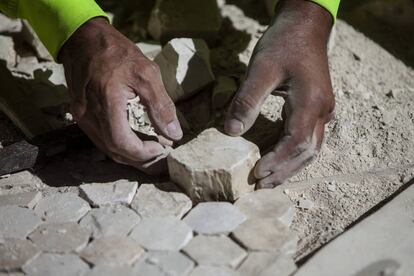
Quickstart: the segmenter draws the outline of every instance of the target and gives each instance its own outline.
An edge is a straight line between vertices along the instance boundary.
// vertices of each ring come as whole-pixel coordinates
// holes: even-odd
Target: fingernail
[[[233,135],[240,135],[243,133],[244,129],[244,124],[240,121],[236,119],[230,119],[230,120],[226,122],[226,126],[225,127],[228,134]]]
[[[176,120],[173,121],[167,125],[167,132],[171,138],[176,139],[181,139],[183,135],[183,133],[178,121]]]

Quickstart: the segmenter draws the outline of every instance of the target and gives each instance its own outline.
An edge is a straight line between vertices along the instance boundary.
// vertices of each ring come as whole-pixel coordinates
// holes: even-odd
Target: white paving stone
[[[294,205],[288,197],[283,193],[281,189],[276,188],[274,189],[266,189],[258,190],[250,194],[244,196],[237,200],[234,205],[237,207],[248,217],[256,218],[261,217],[265,218],[266,217],[277,218],[284,223],[289,226],[293,219],[295,213],[295,209]]]
[[[105,265],[97,265],[99,266],[95,266],[92,270],[88,272],[85,276],[137,276],[133,269],[129,266],[125,266],[113,267]],[[147,276],[151,276],[149,275],[144,275]]]
[[[91,209],[89,204],[74,193],[57,193],[44,198],[37,204],[34,210],[37,215],[41,217],[49,223],[54,222],[77,222]]]
[[[233,270],[229,268],[225,267],[220,267],[210,266],[200,265],[202,266],[197,266],[191,273],[189,276],[239,276],[239,274]],[[251,276],[256,276],[254,275],[248,275]]]
[[[203,202],[205,203],[200,203],[194,208],[191,211],[184,219],[184,220],[192,229],[198,233],[203,234],[213,235],[218,234],[226,234],[232,231],[244,221],[246,220],[246,216],[242,213],[236,207],[231,204],[227,202]]]
[[[14,67],[16,63],[17,55],[15,51],[14,46],[13,38],[8,36],[4,36],[0,35],[0,60],[4,61],[8,67]]]
[[[14,238],[25,239],[29,233],[33,231],[36,227],[42,223],[41,219],[31,210],[24,208],[16,206],[5,206],[0,208],[0,238]]]
[[[199,235],[190,241],[190,242],[183,250],[186,254],[196,261],[199,265],[222,266],[227,266],[232,268],[236,268],[243,260],[247,255],[245,251],[238,245],[236,243],[226,236],[207,236]]]
[[[125,236],[129,233],[136,224],[140,222],[141,218],[136,212],[125,206],[121,205],[114,205],[112,206],[104,206],[100,208],[94,208],[85,215],[81,220],[79,224],[84,228],[89,230],[93,237],[98,238],[98,237],[110,235]]]
[[[50,276],[54,275],[65,276],[80,276],[85,274],[89,269],[88,265],[77,256],[73,254],[60,255],[60,254],[43,253],[36,258],[24,265],[22,269],[27,275],[34,276]]]
[[[131,202],[136,192],[138,185],[138,183],[134,181],[123,180],[119,180],[111,183],[99,183],[85,184],[80,186],[81,191],[86,197],[92,205],[97,206],[117,204],[124,204],[129,205]]]
[[[281,255],[269,266],[260,273],[259,276],[287,276],[291,275],[296,271],[297,267],[291,256]]]
[[[151,275],[178,276],[184,276],[188,275],[190,271],[194,268],[194,262],[188,258],[188,257],[177,251],[161,252],[163,251],[153,251],[147,253],[144,258],[140,259],[134,266],[134,270],[137,275]]]
[[[18,205],[16,206],[25,207],[31,209],[35,206],[42,197],[41,193],[39,192],[25,192],[21,193],[3,195],[0,195],[0,207],[3,206]]]
[[[241,196],[254,190],[254,181],[251,176],[251,172],[260,156],[259,150],[257,146],[241,137],[231,137],[224,134],[213,128],[203,131],[197,138],[182,146],[172,151],[168,158],[168,166],[171,179],[180,186],[189,195],[193,202],[208,201],[233,201]]]
[[[158,189],[155,185],[151,184],[142,184],[139,188],[131,204],[131,206],[137,213],[143,217],[157,217],[174,216],[178,218],[182,218],[192,207],[192,202],[185,194],[177,192],[168,192]]]
[[[140,245],[140,244],[131,238],[127,237],[117,236],[104,236],[93,241],[84,249],[81,251],[80,256],[89,262],[95,265],[101,265],[118,266],[131,265],[143,255],[145,251]]]
[[[143,218],[141,222],[132,230],[130,236],[137,241],[144,247],[149,250],[156,250],[177,251],[184,247],[193,237],[193,232],[189,226],[175,217],[153,217],[151,218]]]
[[[54,253],[68,253],[74,251],[79,251],[85,247],[89,240],[89,232],[85,229],[80,226],[76,223],[72,222],[67,222],[65,223],[57,223],[45,224],[41,225],[34,231],[29,235],[29,239],[33,241],[34,244],[43,251]]]
[[[31,242],[27,240],[22,240],[11,238],[9,239],[0,239],[0,271],[15,271],[21,267],[30,260],[37,256],[41,251]]]
[[[272,264],[279,257],[280,253],[270,252],[250,252],[247,257],[239,267],[237,271],[240,276],[247,276],[258,275],[264,270]]]
[[[237,240],[247,248],[251,250],[263,251],[284,252],[287,254],[292,254],[296,252],[297,236],[287,226],[275,218],[253,218],[247,220],[234,230],[232,234],[236,240]]]

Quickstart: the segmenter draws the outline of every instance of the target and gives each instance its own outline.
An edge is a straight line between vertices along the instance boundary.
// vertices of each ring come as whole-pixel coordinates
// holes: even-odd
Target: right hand
[[[129,40],[120,33],[103,18],[94,18],[82,25],[70,38],[62,48],[59,54],[59,60],[63,63],[71,101],[71,112],[81,129],[89,136],[96,146],[117,162],[133,166],[147,172],[152,172],[144,165],[165,152],[165,147],[158,142],[152,141],[141,141],[130,127],[127,118],[127,101],[138,96],[146,107],[151,121],[157,132],[169,140],[180,140],[183,134],[176,113],[175,107],[164,87],[158,66],[144,56],[140,50]]]

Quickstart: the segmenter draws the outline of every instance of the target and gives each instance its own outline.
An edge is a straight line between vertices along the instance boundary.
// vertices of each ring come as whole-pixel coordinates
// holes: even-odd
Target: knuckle
[[[160,70],[159,66],[155,63],[150,61],[145,61],[140,68],[140,71],[142,75],[144,75],[146,79],[150,79],[159,74],[160,74]]]

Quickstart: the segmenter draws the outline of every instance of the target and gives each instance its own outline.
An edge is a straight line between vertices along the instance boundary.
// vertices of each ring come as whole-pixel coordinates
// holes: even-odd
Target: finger
[[[226,133],[233,136],[243,135],[253,124],[259,115],[262,105],[266,99],[282,82],[284,78],[284,74],[280,67],[273,64],[269,64],[269,59],[256,56],[249,66],[246,78],[233,100],[230,106],[226,119],[224,128]]]
[[[141,77],[138,81],[135,87],[139,87],[138,93],[142,99],[143,104],[147,107],[150,119],[157,131],[168,138],[176,141],[181,139],[183,135],[183,132],[177,117],[175,106],[165,89],[161,76],[161,73],[158,67],[155,63],[148,63],[145,68],[141,68],[139,73]]]

